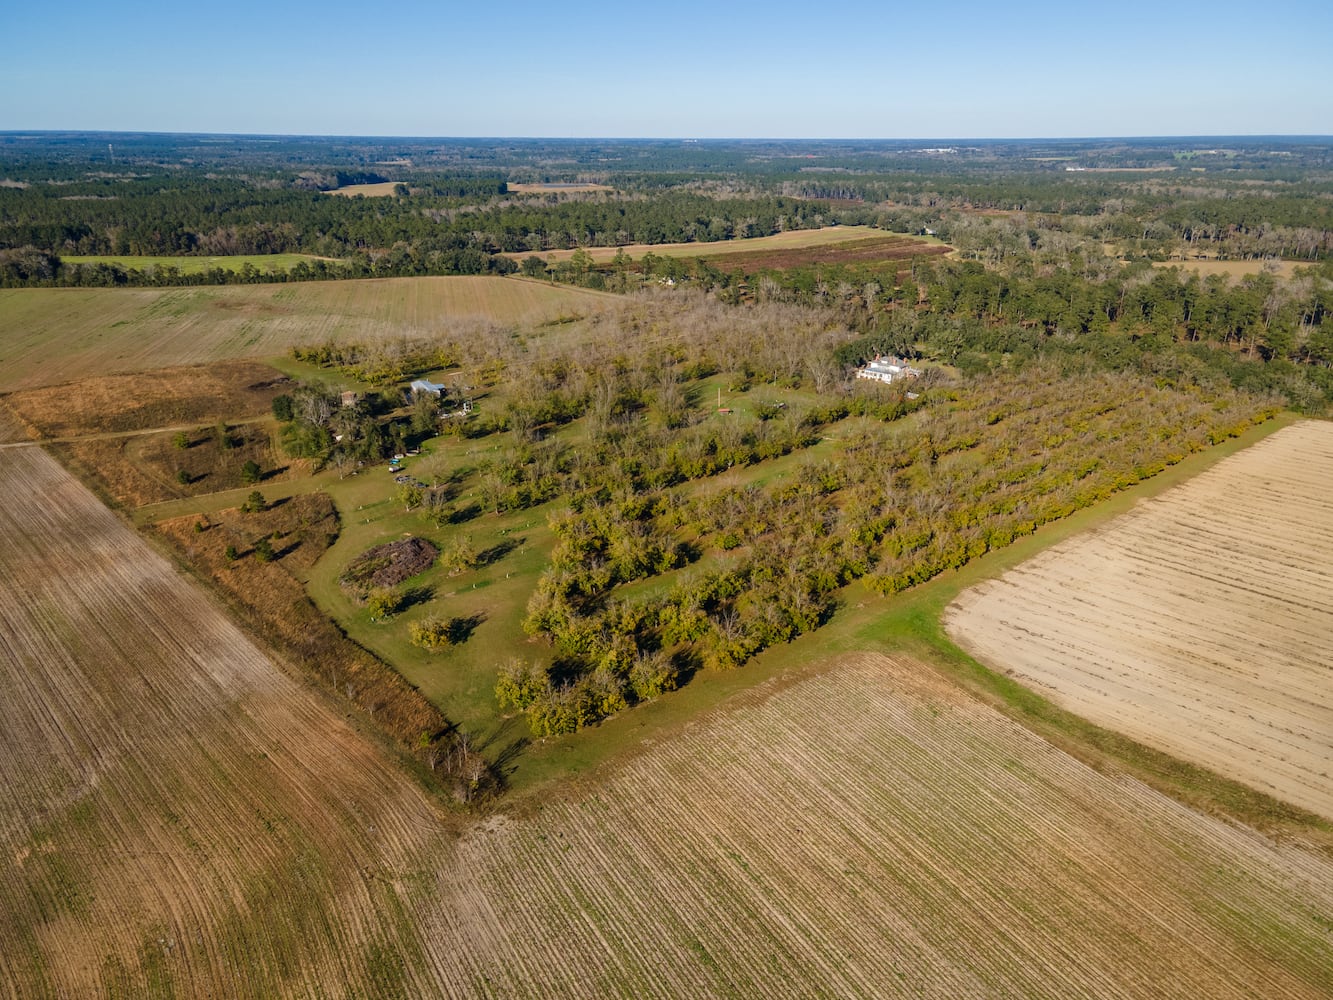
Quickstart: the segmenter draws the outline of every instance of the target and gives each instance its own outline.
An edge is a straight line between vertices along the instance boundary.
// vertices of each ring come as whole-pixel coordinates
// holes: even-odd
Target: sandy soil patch
[[[952,636],[981,660],[1012,674],[1080,715],[1327,817],[1333,817],[1333,503],[1333,424],[1308,422],[1293,425],[1125,515],[1104,530],[1072,540],[959,597],[946,618]]]
[[[1218,274],[1225,276],[1233,283],[1248,275],[1257,275],[1269,270],[1283,279],[1293,278],[1298,268],[1314,266],[1293,261],[1249,260],[1175,259],[1166,262],[1155,262],[1153,266],[1159,268],[1177,267],[1206,278],[1211,275]]]
[[[387,197],[393,195],[397,186],[402,182],[394,181],[350,185],[323,192],[327,194],[348,197],[358,196],[373,197]]]

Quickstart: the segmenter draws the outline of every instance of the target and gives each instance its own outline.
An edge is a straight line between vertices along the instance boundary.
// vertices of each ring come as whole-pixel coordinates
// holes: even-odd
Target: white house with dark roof
[[[907,364],[905,360],[892,356],[877,356],[857,371],[857,377],[878,381],[888,384],[898,380],[918,378],[923,374],[921,370]]]

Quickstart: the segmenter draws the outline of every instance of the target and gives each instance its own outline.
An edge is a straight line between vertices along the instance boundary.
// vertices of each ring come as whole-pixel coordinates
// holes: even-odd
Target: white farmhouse
[[[877,356],[857,372],[857,377],[879,381],[887,384],[898,380],[918,378],[923,374],[921,370],[908,365],[906,361],[892,356]]]

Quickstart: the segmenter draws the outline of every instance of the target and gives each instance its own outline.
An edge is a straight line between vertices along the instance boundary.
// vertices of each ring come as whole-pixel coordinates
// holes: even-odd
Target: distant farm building
[[[340,393],[340,400],[342,408],[350,408],[356,405],[360,398],[360,394],[354,391],[344,391]]]
[[[411,383],[411,392],[415,394],[430,394],[438,397],[445,389],[445,385],[434,383],[424,379],[418,379]]]
[[[877,356],[857,372],[857,377],[878,381],[886,384],[905,379],[914,379],[919,377],[924,373],[919,369],[908,365],[906,361],[896,357],[888,356]]]

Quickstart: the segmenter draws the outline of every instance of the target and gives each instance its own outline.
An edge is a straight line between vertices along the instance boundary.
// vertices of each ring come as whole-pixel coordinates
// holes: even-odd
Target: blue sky
[[[405,2],[381,9],[334,0],[299,5],[248,0],[208,5],[146,2],[122,6],[71,0],[57,5],[13,4],[5,14],[6,56],[0,63],[0,130],[73,129],[358,135],[947,138],[1333,133],[1333,79],[1324,50],[1333,34],[1333,2],[1298,0],[1272,5],[1131,0],[1111,5],[1019,0],[1013,3],[769,2],[590,5],[518,2],[498,5]]]

